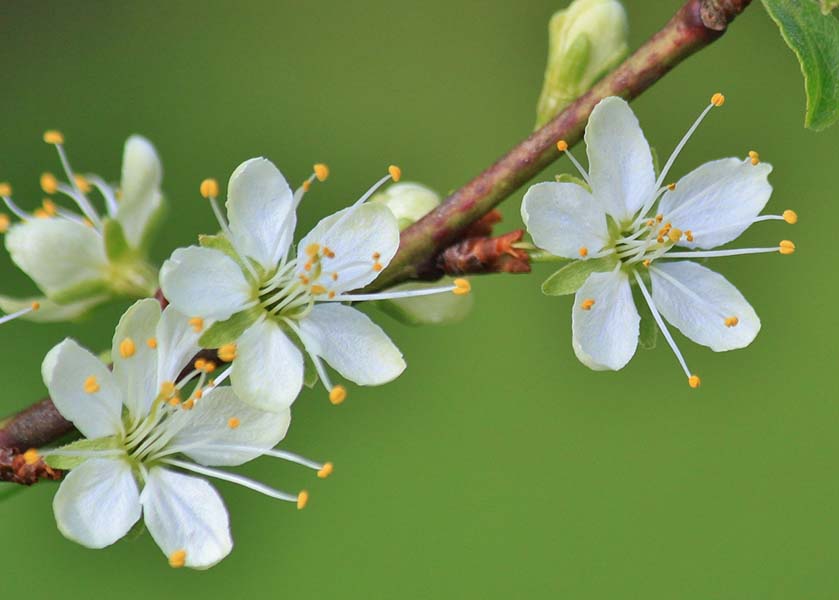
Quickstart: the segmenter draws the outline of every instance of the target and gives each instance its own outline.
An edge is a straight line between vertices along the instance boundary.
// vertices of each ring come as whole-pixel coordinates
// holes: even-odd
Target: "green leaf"
[[[770,16],[779,27],[782,37],[798,58],[804,79],[807,102],[804,127],[819,131],[831,125],[839,118],[839,21],[831,15],[823,15],[817,3],[810,0],[762,0]]]
[[[85,452],[115,449],[119,448],[119,441],[115,435],[109,437],[90,439],[82,439],[60,447],[59,450],[74,451],[81,451]],[[53,468],[65,470],[74,468],[80,465],[90,457],[82,456],[71,456],[47,455],[44,459],[47,465]]]
[[[586,190],[591,194],[591,188],[584,180],[579,177],[566,173],[561,173],[555,177],[556,181],[562,183],[573,183],[580,186]]]
[[[111,219],[105,219],[103,225],[103,231],[106,254],[110,262],[118,261],[133,253],[124,234],[122,226],[117,220]]]
[[[572,294],[578,290],[592,273],[597,272],[611,271],[616,266],[616,259],[613,255],[601,258],[586,260],[577,260],[565,266],[546,279],[542,285],[542,291],[545,295],[556,296]]]
[[[202,335],[199,340],[199,344],[204,348],[217,348],[225,344],[232,343],[236,341],[242,334],[249,327],[258,319],[262,312],[261,307],[257,306],[235,314],[226,320],[213,323]]]

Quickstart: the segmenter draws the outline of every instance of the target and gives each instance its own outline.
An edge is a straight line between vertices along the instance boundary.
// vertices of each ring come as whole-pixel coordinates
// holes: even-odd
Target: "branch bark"
[[[681,61],[718,39],[725,31],[729,23],[749,5],[751,0],[689,0],[659,32],[654,35],[619,67],[543,127],[513,148],[478,176],[448,197],[441,206],[403,232],[398,253],[369,289],[382,289],[409,279],[437,278],[450,267],[456,272],[519,272],[527,260],[512,251],[512,240],[522,232],[516,231],[498,238],[460,241],[476,234],[474,226],[497,205],[560,156],[554,144],[562,138],[571,145],[579,141],[591,111],[602,98],[613,95],[631,99],[639,95]],[[49,399],[45,399],[0,423],[0,480],[29,484],[41,477],[53,478],[57,474],[25,465],[21,455],[26,449],[52,443],[72,430],[72,425],[61,416]],[[481,249],[481,256],[463,258],[466,246]],[[458,265],[464,267],[459,271],[453,268]],[[477,235],[489,236],[488,231]]]

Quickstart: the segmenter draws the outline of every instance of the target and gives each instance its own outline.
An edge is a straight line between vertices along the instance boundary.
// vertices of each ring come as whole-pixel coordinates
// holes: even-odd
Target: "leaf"
[[[199,339],[199,344],[204,348],[217,348],[225,344],[235,342],[244,332],[249,327],[257,320],[262,313],[261,307],[257,306],[235,314],[226,320],[213,323],[202,335]]]
[[[804,127],[819,131],[831,125],[839,118],[839,21],[831,15],[823,15],[817,3],[810,0],[763,0],[763,4],[771,17],[779,27],[782,37],[798,58],[804,79],[807,102]]]
[[[104,219],[103,231],[106,254],[110,262],[116,262],[130,254],[132,251],[125,236],[122,226],[117,220],[111,219]]]
[[[85,452],[105,450],[109,450],[119,448],[119,441],[116,436],[91,439],[81,439],[58,448],[59,451]],[[44,459],[45,463],[52,468],[65,470],[77,467],[87,460],[91,456],[73,456],[47,455]]]
[[[613,255],[596,259],[578,260],[567,265],[557,271],[542,283],[542,291],[545,295],[556,296],[572,294],[578,290],[592,273],[597,272],[611,271],[617,262]]]

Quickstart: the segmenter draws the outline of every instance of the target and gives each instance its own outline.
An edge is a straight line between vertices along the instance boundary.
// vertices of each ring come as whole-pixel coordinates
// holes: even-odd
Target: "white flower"
[[[382,203],[365,203],[376,189],[392,178],[399,179],[399,171],[395,166],[353,205],[322,220],[299,243],[296,257],[289,257],[296,221],[295,209],[314,178],[325,179],[328,171],[324,165],[316,165],[314,173],[294,194],[280,171],[268,159],[256,158],[242,163],[230,177],[226,204],[229,225],[217,204],[218,185],[211,179],[202,184],[202,194],[209,199],[223,231],[223,237],[203,238],[203,246],[177,249],[161,268],[161,284],[165,297],[182,312],[199,318],[219,320],[200,340],[205,347],[225,346],[234,359],[231,376],[232,386],[241,398],[269,411],[286,408],[296,399],[304,380],[304,349],[335,405],[346,398],[345,387],[332,384],[322,362],[331,365],[340,375],[361,385],[380,385],[397,377],[406,368],[402,355],[386,334],[364,314],[342,303],[449,292],[466,293],[469,284],[464,281],[433,289],[365,294],[349,294],[371,283],[392,259],[399,245],[399,231],[395,216]]]
[[[753,150],[745,160],[727,158],[705,163],[670,186],[661,186],[681,149],[710,109],[723,103],[722,94],[714,94],[709,105],[684,136],[656,179],[650,148],[627,102],[614,96],[601,101],[592,112],[585,135],[590,170],[586,173],[569,152],[586,183],[540,183],[527,190],[522,206],[522,216],[536,245],[557,256],[578,260],[559,271],[542,285],[546,294],[576,293],[572,316],[573,346],[578,359],[593,369],[621,369],[632,358],[638,342],[640,317],[633,300],[631,285],[637,285],[663,335],[674,352],[692,388],[701,382],[689,369],[664,322],[665,318],[691,340],[720,352],[750,345],[760,328],[760,319],[739,291],[722,276],[697,263],[669,259],[692,259],[768,252],[793,253],[794,243],[784,240],[776,247],[705,251],[734,240],[753,223],[772,219],[795,223],[798,217],[790,210],[781,215],[758,216],[772,193],[767,178],[772,169]],[[559,151],[568,151],[566,142],[557,143]],[[675,251],[674,246],[697,251]]]
[[[262,455],[279,456],[318,470],[322,478],[331,472],[331,463],[320,464],[271,448],[285,436],[290,420],[289,411],[265,412],[241,402],[232,389],[207,380],[211,366],[196,360],[196,370],[186,369],[199,349],[197,333],[188,319],[171,307],[162,312],[156,299],[139,300],[125,313],[115,331],[112,350],[113,371],[70,338],[54,347],[43,360],[42,373],[56,408],[87,438],[57,449],[39,451],[52,467],[70,469],[52,502],[58,528],[68,538],[90,548],[103,548],[120,539],[143,516],[147,529],[174,567],[208,568],[222,559],[232,548],[227,511],[219,495],[208,482],[183,471],[226,480],[282,500],[305,504],[307,493],[286,494],[249,479],[211,467],[240,465]],[[37,458],[37,451],[29,450],[27,459]]]
[[[0,296],[0,307],[8,313],[17,312],[32,320],[49,321],[70,320],[114,296],[145,297],[153,294],[157,286],[155,269],[146,262],[146,253],[153,227],[164,207],[160,187],[162,168],[157,154],[151,143],[141,136],[133,135],[125,142],[121,181],[117,190],[95,174],[77,175],[71,167],[63,147],[63,136],[57,131],[48,131],[44,137],[45,141],[55,146],[68,180],[65,184],[49,172],[41,175],[41,187],[46,194],[58,194],[71,200],[77,211],[59,205],[53,198],[43,200],[42,207],[30,213],[19,207],[11,198],[11,187],[7,184],[0,185],[0,194],[10,211],[22,221],[10,226],[8,215],[0,215],[0,231],[7,231],[5,243],[13,261],[36,283],[46,297],[21,299]],[[105,211],[101,216],[92,202],[94,188],[102,200]],[[25,310],[34,302],[41,304],[37,312]]]

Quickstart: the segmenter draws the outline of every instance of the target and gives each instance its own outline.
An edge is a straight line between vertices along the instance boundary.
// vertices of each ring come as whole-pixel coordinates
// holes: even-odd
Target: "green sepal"
[[[111,295],[111,291],[107,282],[105,279],[90,279],[71,286],[51,295],[49,299],[58,304],[70,304],[96,296]]]
[[[654,147],[650,146],[650,150],[653,164],[654,171],[656,178],[657,178],[661,171],[660,161],[658,153]]]
[[[97,357],[99,360],[106,364],[109,364],[113,362],[112,357],[112,352],[110,348],[99,353]]]
[[[263,311],[261,307],[256,306],[237,313],[226,320],[213,323],[202,335],[199,339],[199,345],[204,348],[217,348],[225,344],[232,343],[236,341],[244,332],[249,327],[259,318]]]
[[[797,57],[804,78],[806,98],[805,127],[819,132],[839,120],[839,21],[832,14],[823,15],[818,3],[808,0],[762,0],[765,8],[780,30],[781,36]]]
[[[116,435],[107,437],[92,439],[82,439],[60,447],[59,450],[84,451],[93,451],[110,450],[119,448],[120,444]],[[49,455],[44,458],[45,463],[52,468],[66,470],[76,468],[91,457],[77,456],[69,456]]]
[[[559,89],[551,90],[555,94],[561,89],[566,91],[571,88],[579,87],[581,81],[589,64],[592,42],[585,33],[580,33],[562,55],[555,67],[557,75],[554,87]],[[546,122],[555,116],[556,112],[552,114],[539,114],[540,120]]]
[[[103,232],[106,254],[110,262],[117,262],[124,259],[132,254],[132,250],[125,236],[122,226],[118,220],[106,218],[103,223]]]
[[[146,257],[155,235],[165,220],[169,211],[169,207],[165,196],[161,194],[160,199],[160,203],[148,218],[141,234],[139,246],[137,250],[141,256]]]
[[[566,173],[561,173],[555,177],[555,180],[560,183],[572,183],[578,185],[586,190],[591,194],[591,189],[587,182],[579,177]]]
[[[636,294],[635,303],[641,318],[639,328],[639,337],[638,344],[641,349],[647,350],[651,350],[656,347],[658,336],[658,327],[647,303],[643,297],[638,297],[640,294]]]
[[[605,272],[613,270],[617,263],[617,259],[611,255],[602,258],[583,260],[577,260],[561,268],[542,283],[542,294],[553,296],[558,296],[576,293],[578,289],[582,286],[590,275],[595,272]]]
[[[315,367],[314,361],[308,353],[308,352],[303,351],[304,361],[304,385],[311,390],[319,381],[319,376]]]
[[[199,245],[206,248],[217,250],[225,254],[237,263],[249,281],[253,278],[243,261],[244,259],[239,256],[229,239],[224,235],[220,233],[215,235],[199,235]],[[251,259],[251,264],[258,273],[263,274],[263,267]]]

